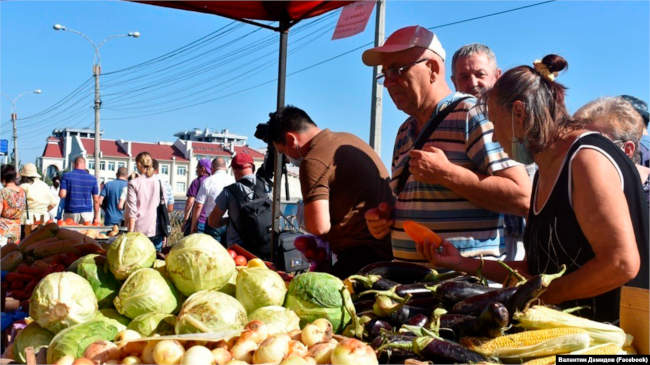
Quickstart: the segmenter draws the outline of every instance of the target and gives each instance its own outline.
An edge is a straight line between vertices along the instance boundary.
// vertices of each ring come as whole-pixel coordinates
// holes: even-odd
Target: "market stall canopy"
[[[295,22],[308,18],[320,15],[343,6],[353,1],[146,1],[135,0],[137,2],[192,11],[214,14],[242,21],[251,20],[263,20]],[[265,26],[257,22],[256,24]]]
[[[287,42],[289,29],[303,19],[317,16],[344,6],[355,1],[201,1],[127,0],[142,3],[218,15],[280,32],[279,53],[278,84],[277,91],[277,108],[284,107],[286,75]],[[281,178],[273,178],[273,212],[272,231],[273,241],[271,253],[272,260],[275,261],[275,250],[280,232],[280,218]],[[282,175],[283,156],[276,151],[270,142],[268,146],[269,153],[273,158],[274,171],[273,175],[277,177]],[[277,28],[254,20],[273,21],[279,22]],[[288,197],[288,178],[286,188]]]

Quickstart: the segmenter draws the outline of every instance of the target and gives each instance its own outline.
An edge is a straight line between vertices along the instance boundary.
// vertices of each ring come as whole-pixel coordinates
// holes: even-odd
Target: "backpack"
[[[249,199],[247,194],[237,187],[237,183],[230,185],[226,187],[235,199],[239,207],[239,215],[237,219],[232,221],[234,227],[242,241],[243,247],[262,259],[270,259],[271,249],[272,211],[272,201],[266,192],[264,180],[257,177],[255,185],[250,180],[242,179],[238,182],[252,189],[253,191],[253,198]]]

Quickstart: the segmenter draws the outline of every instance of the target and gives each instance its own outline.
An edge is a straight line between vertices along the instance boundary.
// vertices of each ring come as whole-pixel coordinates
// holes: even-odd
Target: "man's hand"
[[[393,208],[387,203],[383,202],[376,208],[372,208],[366,211],[364,215],[368,229],[372,236],[380,240],[390,233],[391,226],[394,224],[394,219],[391,218]]]
[[[409,170],[416,180],[422,182],[430,184],[441,184],[443,180],[442,177],[448,173],[453,164],[448,159],[443,150],[433,146],[426,146],[421,150],[411,150],[409,153],[410,159]]]
[[[434,244],[430,242],[416,243],[416,249],[419,254],[437,267],[456,269],[461,263],[462,257],[456,247],[448,241],[443,240],[440,246],[438,247]]]

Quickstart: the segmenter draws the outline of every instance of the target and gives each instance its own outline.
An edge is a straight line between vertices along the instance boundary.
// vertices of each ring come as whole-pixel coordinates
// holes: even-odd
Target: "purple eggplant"
[[[436,286],[435,289],[436,297],[442,302],[449,304],[453,304],[464,300],[471,297],[494,291],[496,289],[479,284],[456,280],[448,280]]]
[[[390,311],[389,316],[387,317],[390,323],[397,327],[407,323],[413,317],[421,314],[426,316],[430,315],[434,308],[429,308],[417,307],[405,304],[401,304],[394,309],[395,310]]]
[[[451,312],[456,313],[476,315],[480,315],[484,308],[494,302],[507,303],[517,290],[516,286],[509,288],[503,288],[486,292],[485,293],[469,297],[453,305]]]
[[[403,284],[424,281],[429,281],[439,275],[435,271],[425,266],[413,263],[385,261],[371,264],[364,267],[357,273],[360,275],[378,275],[383,278]]]
[[[437,363],[470,363],[485,362],[489,360],[486,357],[463,346],[456,343],[434,338],[427,338],[425,337],[414,340],[415,352],[419,354],[423,359]]]
[[[362,312],[370,310],[372,310],[375,299],[369,297],[369,299],[364,299],[358,300],[353,302],[355,308],[357,312]]]
[[[539,274],[529,279],[524,283],[518,286],[516,292],[511,297],[507,303],[508,311],[509,309],[511,315],[518,311],[523,311],[547,289],[551,282],[553,280],[562,276],[567,268],[563,265],[560,272],[553,274]]]
[[[439,301],[436,297],[414,297],[407,300],[406,304],[418,307],[430,308],[432,309],[438,306],[440,302]]]
[[[369,338],[373,339],[382,334],[382,330],[387,331],[392,331],[393,328],[390,323],[381,319],[375,318],[368,322],[365,327],[367,333]]]
[[[379,275],[352,275],[344,280],[344,283],[348,289],[352,294],[359,293],[369,289],[380,290],[388,290],[400,284],[396,282],[384,278]]]
[[[429,318],[427,315],[423,314],[416,314],[416,315],[410,318],[407,322],[408,325],[419,327],[425,327],[429,322]]]
[[[387,351],[389,349],[415,353],[420,358],[426,361],[431,361],[435,363],[472,363],[485,362],[489,361],[486,357],[476,352],[472,351],[461,345],[441,339],[427,336],[418,337],[409,343],[402,341],[390,343],[386,343],[378,348],[377,352]]]

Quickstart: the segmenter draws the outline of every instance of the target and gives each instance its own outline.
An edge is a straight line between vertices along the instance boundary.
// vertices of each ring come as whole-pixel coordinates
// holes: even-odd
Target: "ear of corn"
[[[623,346],[622,350],[626,352],[625,353],[629,355],[633,355],[638,354],[638,353],[634,347],[630,344],[631,345],[627,345]]]
[[[608,344],[602,344],[594,346],[581,350],[576,351],[569,353],[572,355],[613,355],[626,354],[626,352],[622,350],[621,346],[616,344],[610,343]]]
[[[533,306],[522,312],[517,312],[512,317],[519,322],[519,326],[528,329],[540,329],[570,327],[581,328],[587,330],[592,340],[593,344],[603,344],[614,343],[621,347],[629,341],[625,332],[619,327],[608,324],[598,322],[546,307],[542,306]]]
[[[479,344],[470,344],[471,349],[486,356],[492,356],[502,358],[521,358],[538,357],[566,353],[586,348],[590,345],[590,337],[586,330],[578,328],[553,328],[549,329],[527,331],[498,337]]]

